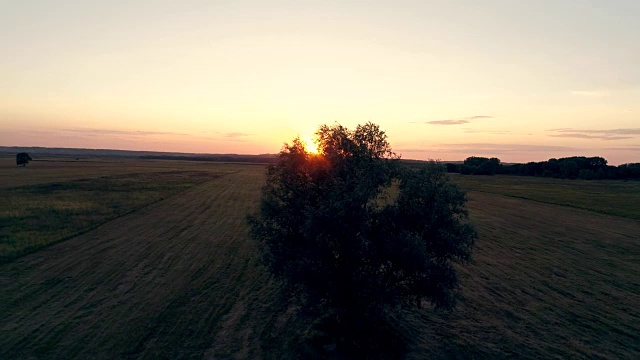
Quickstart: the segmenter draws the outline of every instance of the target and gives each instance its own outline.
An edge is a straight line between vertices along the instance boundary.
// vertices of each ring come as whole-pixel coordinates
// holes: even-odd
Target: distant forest
[[[586,157],[580,156],[561,158],[554,158],[540,162],[530,162],[522,164],[503,164],[498,158],[474,157],[468,158],[462,162],[453,163],[449,162],[445,163],[448,172],[475,175],[488,175],[501,174],[558,178],[595,180],[602,179],[640,179],[640,163],[630,163],[617,166],[607,165],[607,160],[601,157]],[[268,163],[274,163],[277,159],[277,155],[273,154],[250,155],[234,154],[200,154],[165,152],[139,151],[100,149],[57,148],[35,147],[10,147],[0,146],[0,156],[10,156],[15,157],[18,152],[26,152],[37,161],[43,158],[52,157],[58,157],[82,160],[89,158],[130,158],[164,160],[212,161],[217,162]],[[401,160],[410,167],[421,167],[425,162],[421,160]]]
[[[476,175],[488,175],[501,174],[572,179],[597,180],[606,179],[640,179],[640,163],[631,163],[614,166],[607,165],[607,160],[601,157],[592,157],[576,156],[557,159],[553,158],[546,161],[536,162],[530,162],[522,164],[502,164],[499,158],[474,157],[467,158],[463,163],[446,163],[447,172]]]

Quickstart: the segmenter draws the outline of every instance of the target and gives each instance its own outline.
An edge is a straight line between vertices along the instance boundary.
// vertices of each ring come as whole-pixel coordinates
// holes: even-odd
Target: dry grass
[[[152,161],[148,162],[131,160],[107,161],[92,161],[85,169],[72,162],[70,166],[68,161],[50,161],[45,163],[47,167],[39,167],[0,169],[0,178],[15,171],[25,176],[31,173],[35,176],[18,179],[14,178],[11,184],[26,183],[30,185],[10,187],[0,187],[0,198],[5,199],[0,204],[0,264],[53,243],[79,234],[107,221],[140,208],[197,184],[227,172],[235,171],[233,166],[220,164],[167,161],[162,162]]]
[[[478,226],[481,238],[476,249],[474,264],[461,269],[463,281],[462,291],[463,299],[455,312],[450,314],[434,313],[430,311],[408,312],[403,327],[408,334],[420,334],[415,340],[417,345],[410,358],[464,357],[503,358],[515,356],[529,358],[637,358],[640,353],[639,308],[640,298],[640,222],[592,213],[585,211],[489,194],[471,193],[469,206],[473,220]]]
[[[257,263],[257,250],[245,232],[245,213],[254,208],[262,178],[262,168],[247,167],[246,172],[222,176],[101,226],[93,231],[26,256],[0,267],[0,358],[106,358],[157,357],[168,358],[201,356],[211,347],[216,354],[235,353],[241,350],[250,357],[260,351],[259,338],[272,330],[264,320],[277,314],[271,307],[276,295],[268,276]],[[238,323],[248,328],[238,329]]]
[[[601,213],[625,217],[640,220],[640,181],[602,180],[575,180],[506,175],[486,176],[450,174],[452,178],[466,190],[484,192],[503,195],[589,210]]]
[[[199,171],[213,167],[220,167],[220,163],[185,161],[159,160],[141,160],[121,158],[105,158],[85,159],[76,161],[68,158],[52,158],[40,159],[31,162],[25,167],[16,167],[15,157],[0,157],[0,188],[24,186],[28,185],[65,182],[72,180],[105,177],[128,174],[153,173],[179,170],[184,171]]]
[[[0,267],[0,358],[301,358],[309,355],[303,339],[309,329],[307,321],[296,316],[296,311],[277,296],[277,288],[259,262],[256,245],[248,236],[244,215],[255,208],[264,179],[261,167],[243,166],[240,172],[226,174],[108,223],[78,237],[54,245]],[[472,265],[462,268],[462,300],[454,313],[440,313],[429,310],[407,310],[397,317],[396,326],[412,344],[407,358],[639,358],[640,288],[640,223],[634,220],[592,213],[588,211],[486,193],[471,193],[470,211],[481,235]]]

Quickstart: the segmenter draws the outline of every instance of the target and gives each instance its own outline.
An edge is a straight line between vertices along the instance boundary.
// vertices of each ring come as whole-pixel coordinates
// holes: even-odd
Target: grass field
[[[277,288],[259,262],[256,244],[248,237],[245,216],[255,209],[264,178],[262,166],[212,164],[209,170],[220,175],[106,223],[86,233],[0,265],[0,358],[298,358],[310,356],[304,339],[310,327],[307,321],[295,315],[297,310],[278,297]],[[469,210],[480,234],[473,264],[461,268],[463,299],[454,313],[407,309],[396,317],[395,325],[411,345],[406,358],[589,358],[632,359],[640,357],[640,234],[640,221],[563,206],[480,191],[470,192]],[[175,171],[183,165],[165,164]],[[194,171],[187,164],[183,171]]]
[[[54,182],[64,182],[72,180],[106,177],[128,174],[151,173],[164,172],[177,170],[184,171],[201,171],[212,166],[210,162],[152,160],[142,160],[118,158],[112,159],[104,158],[77,160],[66,158],[58,158],[40,159],[31,162],[25,167],[16,167],[15,157],[0,157],[0,188],[15,187],[37,184],[44,184]]]
[[[573,180],[533,177],[500,175],[494,176],[486,176],[451,174],[451,177],[465,189],[471,191],[478,191],[509,196],[589,210],[601,213],[627,217],[640,220],[640,181],[588,180]]]
[[[99,224],[135,210],[229,171],[235,171],[229,166],[212,168],[211,163],[169,162],[125,160],[109,160],[77,162],[66,160],[58,161],[50,160],[36,163],[24,168],[2,162],[0,178],[7,179],[0,188],[0,198],[5,199],[0,204],[0,263],[4,262],[91,229]]]

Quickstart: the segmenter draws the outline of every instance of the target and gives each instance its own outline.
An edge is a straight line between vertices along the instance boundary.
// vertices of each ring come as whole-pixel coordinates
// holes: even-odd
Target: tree
[[[27,154],[29,153],[18,153],[16,156],[16,162],[17,166],[23,165],[22,166],[24,167],[30,161],[32,161],[32,158]]]
[[[460,165],[455,163],[445,163],[445,165],[447,172],[454,173],[459,173],[460,171]]]
[[[573,160],[568,160],[563,162],[562,169],[561,167],[562,176],[566,178],[574,179],[577,177],[579,170],[578,164]]]
[[[299,139],[285,145],[276,163],[268,167],[259,213],[249,218],[253,238],[259,241],[265,261],[272,273],[282,280],[285,288],[302,304],[304,309],[323,316],[339,348],[363,351],[363,347],[381,345],[371,338],[371,330],[384,325],[386,316],[403,304],[419,305],[426,300],[437,307],[452,309],[455,303],[458,280],[453,263],[469,261],[477,234],[467,220],[465,195],[446,175],[444,166],[433,161],[419,171],[402,168],[396,155],[392,152],[385,133],[375,124],[367,123],[352,131],[340,125],[320,127],[316,134],[320,155],[309,154]]]
[[[500,172],[501,164],[500,166],[500,161],[498,158],[494,158],[478,157],[472,156],[465,159],[462,166],[461,173],[465,174],[484,175],[493,175]]]

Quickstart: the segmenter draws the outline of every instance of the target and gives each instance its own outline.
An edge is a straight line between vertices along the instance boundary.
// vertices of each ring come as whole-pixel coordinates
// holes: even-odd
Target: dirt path
[[[264,272],[255,264],[256,250],[247,240],[245,216],[256,204],[263,179],[263,168],[248,169],[241,172],[224,176],[183,192],[171,198],[110,222],[91,232],[0,267],[0,358],[30,357],[83,358],[137,357],[143,355],[157,357],[200,356],[213,344],[219,321],[248,289],[237,284],[249,281],[247,277],[264,277]],[[251,281],[265,287],[266,278]]]

